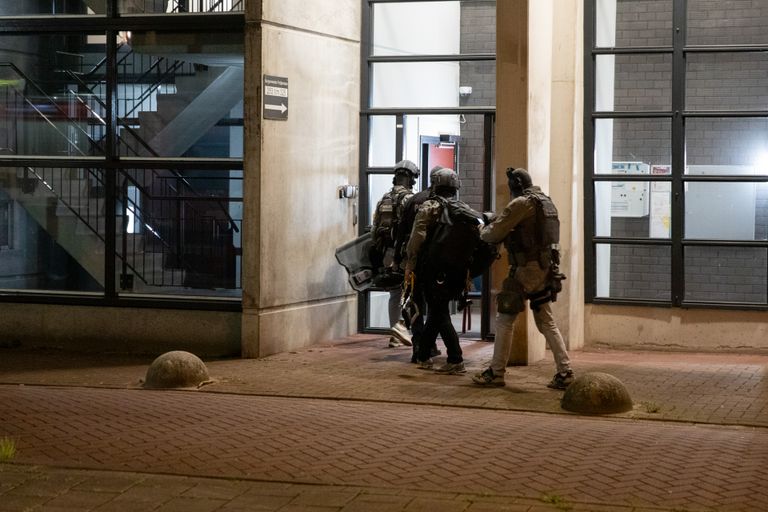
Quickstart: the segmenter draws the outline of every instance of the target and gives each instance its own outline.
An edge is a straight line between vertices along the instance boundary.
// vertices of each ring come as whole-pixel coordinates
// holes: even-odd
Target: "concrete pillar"
[[[570,350],[584,347],[584,321],[585,313],[584,290],[584,207],[583,184],[584,177],[583,154],[583,85],[583,2],[557,2],[553,14],[551,119],[550,170],[549,192],[559,210],[561,223],[561,270],[569,277],[563,284],[564,288],[553,308],[555,319]]]
[[[348,285],[345,271],[335,262],[334,249],[356,236],[355,220],[356,201],[337,197],[340,185],[357,184],[359,107],[360,1],[352,0],[329,2],[298,0],[264,0],[247,2],[246,55],[246,139],[244,209],[242,351],[244,357],[258,357],[348,335],[356,330],[356,296]],[[262,110],[262,75],[288,78],[288,120],[265,119]]]
[[[510,199],[505,172],[507,167],[528,167],[528,61],[529,57],[528,40],[528,0],[509,0],[504,2],[497,2],[497,76],[496,80],[497,100],[495,157],[495,198],[496,210],[500,212]],[[528,354],[527,326],[529,322],[526,314],[520,314],[515,327],[515,340],[510,358],[510,364],[526,364],[530,361]],[[507,274],[508,264],[505,255],[494,264],[492,274],[492,289],[494,298]]]
[[[497,3],[497,96],[496,145],[496,204],[499,211],[509,200],[505,172],[507,167],[526,167],[531,174],[534,182],[552,197],[560,213],[563,260],[562,268],[569,277],[553,308],[559,326],[570,348],[582,347],[584,337],[583,269],[582,156],[582,41],[582,7],[580,2],[556,2],[552,0],[511,0]],[[530,310],[518,317],[510,364],[529,364],[545,357],[545,341],[536,328]],[[494,291],[499,289],[507,271],[506,259],[494,265],[493,280]]]

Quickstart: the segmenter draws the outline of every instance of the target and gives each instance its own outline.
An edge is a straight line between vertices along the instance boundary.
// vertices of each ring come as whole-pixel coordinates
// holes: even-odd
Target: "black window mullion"
[[[117,181],[116,176],[117,170],[112,166],[104,168],[106,193],[105,198],[105,277],[104,282],[105,296],[108,300],[117,298],[115,278],[116,270],[116,207]],[[117,32],[107,29],[106,36],[107,65],[106,70],[106,115],[107,125],[106,129],[105,150],[106,160],[111,163],[118,161],[117,132],[117,47]],[[114,8],[114,3],[109,1],[108,6]]]
[[[484,169],[483,198],[483,210],[488,211],[493,210],[494,175],[493,171],[494,167],[495,119],[495,115],[487,113],[484,117],[484,152],[483,165]],[[491,273],[489,269],[482,275],[482,303],[485,307],[481,307],[481,339],[486,339],[491,331],[491,308],[487,306],[492,303],[491,289],[492,285],[491,278]]]
[[[684,249],[682,243],[684,232],[684,210],[685,136],[685,119],[683,115],[685,108],[685,86],[686,66],[684,49],[686,37],[686,24],[687,0],[673,0],[673,30],[672,109],[673,113],[671,134],[672,162],[672,189],[671,236],[672,241],[671,256],[671,282],[672,302],[673,306],[681,306],[684,295]]]
[[[584,77],[584,104],[585,110],[584,127],[584,139],[591,147],[585,148],[584,155],[584,201],[585,209],[584,220],[585,282],[584,286],[585,302],[592,303],[596,295],[596,245],[593,239],[595,235],[595,219],[596,211],[593,179],[594,171],[595,122],[594,118],[595,102],[595,56],[594,49],[596,38],[595,30],[596,20],[596,14],[595,1],[590,1],[585,3],[587,11],[584,16],[584,32],[588,42],[584,46],[584,62],[585,66]]]
[[[372,53],[372,42],[373,10],[369,2],[362,2],[361,25],[360,64],[361,68],[360,105],[361,111],[359,133],[359,176],[360,190],[365,192],[359,195],[359,209],[354,213],[358,219],[358,233],[363,236],[367,223],[367,213],[370,207],[367,166],[369,162],[370,132],[370,116],[363,113],[370,108],[370,78],[371,70],[369,60]],[[358,331],[367,331],[369,323],[368,313],[370,301],[369,293],[359,293],[357,316],[358,324]],[[366,221],[362,222],[364,211]]]

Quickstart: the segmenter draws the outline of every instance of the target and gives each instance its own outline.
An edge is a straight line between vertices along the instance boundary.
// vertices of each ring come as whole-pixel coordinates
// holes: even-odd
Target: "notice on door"
[[[266,119],[279,120],[288,120],[288,78],[266,75],[263,76],[263,116]]]

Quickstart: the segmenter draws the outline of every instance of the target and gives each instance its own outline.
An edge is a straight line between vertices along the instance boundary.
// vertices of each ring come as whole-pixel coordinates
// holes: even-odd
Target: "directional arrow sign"
[[[283,77],[264,75],[263,80],[263,115],[264,119],[281,120],[288,120],[288,79]]]
[[[283,104],[282,103],[279,105],[265,104],[264,106],[265,110],[272,110],[280,112],[282,114],[286,112],[287,111],[287,107]]]

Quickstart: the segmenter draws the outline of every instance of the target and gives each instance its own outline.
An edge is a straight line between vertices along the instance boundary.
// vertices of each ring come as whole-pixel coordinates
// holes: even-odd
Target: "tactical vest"
[[[510,265],[521,266],[531,261],[538,260],[542,268],[548,268],[553,262],[553,249],[558,249],[559,239],[559,221],[557,209],[549,197],[543,193],[538,187],[530,187],[523,192],[523,196],[533,202],[536,211],[535,215],[524,220],[510,232],[503,242],[508,252]]]
[[[381,249],[393,247],[398,224],[398,212],[404,200],[411,192],[403,186],[396,186],[384,195],[377,205],[376,214],[378,221],[374,238],[377,246]]]

